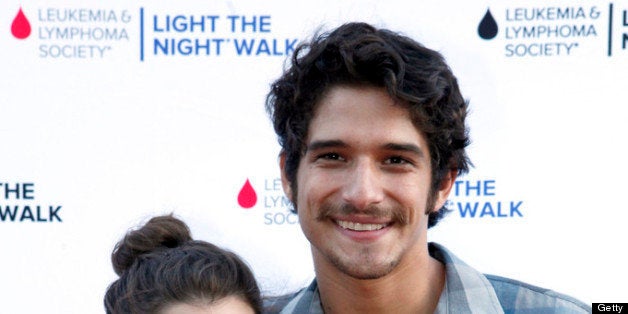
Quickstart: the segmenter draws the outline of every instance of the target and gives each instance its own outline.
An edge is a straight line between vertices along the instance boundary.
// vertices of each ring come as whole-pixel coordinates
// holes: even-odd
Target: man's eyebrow
[[[421,157],[425,157],[425,153],[423,149],[422,149],[418,146],[414,144],[407,143],[390,143],[383,145],[383,148],[388,150],[410,152],[416,154]]]
[[[306,151],[316,150],[328,148],[332,148],[347,147],[346,143],[340,140],[322,140],[320,141],[314,141],[309,144],[306,148]]]
[[[408,143],[388,143],[382,146],[383,149],[393,151],[408,152],[413,153],[421,157],[425,156],[425,151],[418,146],[414,144]],[[340,140],[321,140],[319,141],[313,141],[306,147],[306,151],[318,150],[322,149],[331,148],[343,148],[348,146],[346,143]]]

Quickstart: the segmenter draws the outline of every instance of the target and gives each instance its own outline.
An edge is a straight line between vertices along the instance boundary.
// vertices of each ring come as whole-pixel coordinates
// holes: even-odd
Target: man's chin
[[[397,261],[379,262],[375,263],[374,261],[353,261],[349,262],[336,259],[332,259],[331,262],[334,267],[344,274],[355,279],[362,280],[369,280],[378,279],[391,273],[397,265]]]

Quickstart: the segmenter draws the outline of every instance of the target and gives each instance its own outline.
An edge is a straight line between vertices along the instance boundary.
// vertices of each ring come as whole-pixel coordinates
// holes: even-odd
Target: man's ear
[[[285,169],[286,165],[286,154],[287,153],[283,152],[279,154],[279,164],[281,173],[281,177],[282,185],[285,195],[293,202],[296,201],[292,199],[292,197],[291,182],[288,180]]]
[[[457,177],[458,170],[449,170],[446,174],[442,179],[438,189],[436,192],[436,199],[434,203],[434,207],[431,212],[435,212],[442,208],[447,200]]]

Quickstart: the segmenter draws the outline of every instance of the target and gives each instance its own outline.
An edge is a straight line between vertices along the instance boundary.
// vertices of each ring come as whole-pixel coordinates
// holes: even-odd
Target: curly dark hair
[[[432,170],[432,184],[430,195],[434,195],[446,174],[452,170],[460,174],[467,173],[471,164],[464,149],[470,142],[466,125],[467,103],[462,96],[455,77],[441,54],[425,47],[412,39],[386,29],[378,29],[366,23],[347,23],[330,32],[316,36],[308,43],[301,43],[293,54],[290,65],[279,79],[274,82],[266,100],[266,109],[270,116],[285,158],[285,174],[291,185],[295,200],[297,188],[296,173],[301,159],[305,152],[305,139],[318,102],[333,86],[368,86],[385,88],[390,96],[409,111],[414,124],[426,137],[429,147]],[[428,227],[432,227],[449,211],[444,205],[437,211],[429,214]]]
[[[235,296],[248,303],[256,313],[262,313],[262,303],[259,289],[251,270],[237,255],[207,242],[192,239],[189,229],[185,223],[171,215],[153,217],[140,229],[129,232],[116,246],[112,254],[113,267],[119,278],[108,287],[104,300],[105,309],[107,314],[130,313],[156,313],[170,305],[178,303],[193,303],[211,304],[226,297]]]

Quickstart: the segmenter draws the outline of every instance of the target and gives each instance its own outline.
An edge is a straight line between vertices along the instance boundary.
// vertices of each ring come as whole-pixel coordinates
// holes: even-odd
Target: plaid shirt
[[[591,307],[571,297],[514,280],[497,276],[481,274],[463,262],[441,245],[434,243],[429,243],[429,249],[430,255],[444,264],[446,269],[446,282],[438,303],[435,313],[558,313],[592,313]],[[315,279],[310,286],[294,294],[265,300],[266,313],[297,314],[305,313],[316,314],[324,313],[321,304],[316,281]]]

